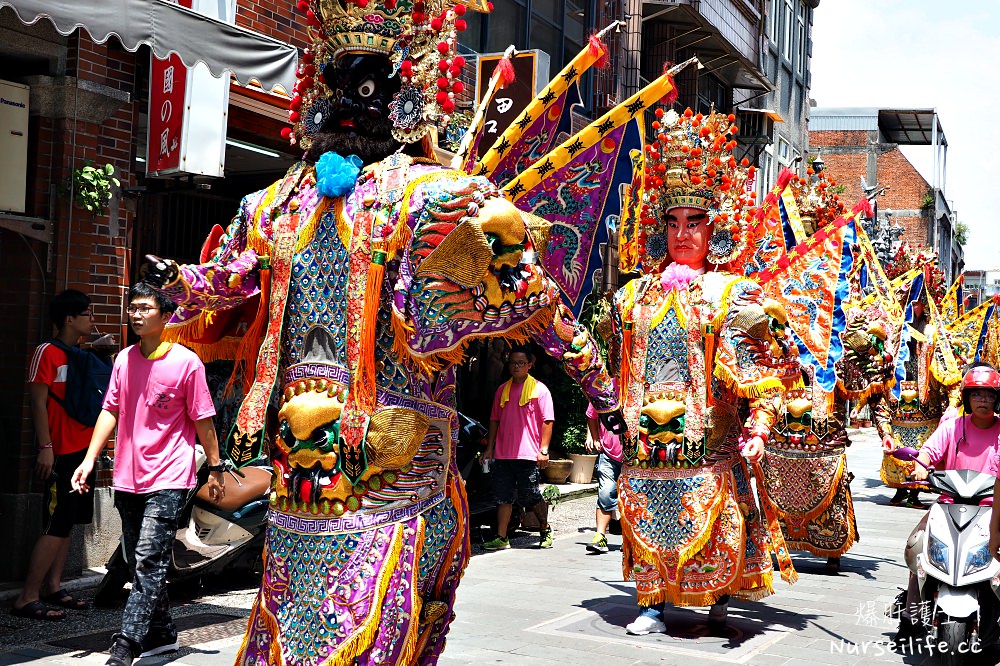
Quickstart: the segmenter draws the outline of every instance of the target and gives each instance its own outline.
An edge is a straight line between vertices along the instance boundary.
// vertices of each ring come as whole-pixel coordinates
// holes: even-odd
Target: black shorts
[[[74,453],[56,456],[43,499],[43,535],[64,538],[69,536],[74,524],[88,524],[92,522],[94,509],[94,488],[96,477],[96,471],[91,474],[87,481],[90,489],[87,493],[72,493],[71,480],[76,469],[83,461],[87,452],[86,448]]]
[[[498,502],[502,504],[513,504],[516,500],[519,505],[525,508],[529,508],[542,501],[540,486],[540,472],[537,461],[531,460],[516,460],[498,459],[493,461],[493,466],[491,473],[494,493]]]

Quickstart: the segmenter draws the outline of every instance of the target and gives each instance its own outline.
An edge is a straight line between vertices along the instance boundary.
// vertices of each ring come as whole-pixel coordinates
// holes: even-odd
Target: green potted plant
[[[592,482],[598,455],[587,450],[586,446],[587,438],[587,425],[584,419],[584,423],[570,425],[563,434],[563,447],[566,451],[568,456],[573,462],[573,466],[569,476],[569,482],[577,484],[588,484]]]
[[[115,166],[109,163],[98,167],[93,166],[86,161],[84,166],[73,170],[71,186],[73,193],[73,202],[96,216],[103,215],[113,194],[113,188],[120,187],[120,182],[114,175]]]

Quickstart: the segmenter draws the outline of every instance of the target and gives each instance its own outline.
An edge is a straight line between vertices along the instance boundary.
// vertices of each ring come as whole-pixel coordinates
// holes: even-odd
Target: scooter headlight
[[[989,548],[989,542],[986,541],[971,549],[966,559],[965,576],[985,569],[992,561],[992,557]]]
[[[949,573],[949,548],[944,542],[932,535],[928,535],[928,558],[933,566],[945,573]]]

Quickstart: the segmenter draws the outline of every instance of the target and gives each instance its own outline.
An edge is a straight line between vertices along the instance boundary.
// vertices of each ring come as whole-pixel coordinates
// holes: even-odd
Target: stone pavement
[[[882,663],[909,664],[935,663],[926,651],[901,655],[887,646],[896,627],[883,613],[908,575],[900,557],[906,537],[922,512],[886,505],[890,494],[877,478],[881,452],[872,431],[852,432],[855,444],[849,451],[849,467],[857,476],[852,485],[861,540],[844,559],[841,574],[832,577],[822,573],[824,560],[806,555],[794,556],[801,579],[792,587],[777,579],[775,595],[760,603],[732,603],[729,626],[723,636],[710,636],[704,623],[706,609],[669,610],[667,634],[639,637],[626,636],[623,628],[635,615],[633,585],[621,581],[620,537],[611,536],[612,553],[592,556],[584,548],[592,536],[593,497],[571,500],[559,505],[550,518],[556,533],[555,548],[545,552],[532,547],[537,537],[525,536],[514,543],[523,545],[504,552],[475,554],[461,584],[456,613],[441,666],[490,663],[530,666],[546,664],[639,664],[740,663],[758,666]],[[139,666],[230,666],[240,643],[254,588],[246,581],[225,581],[174,605],[183,648],[178,654],[138,660]],[[63,623],[37,623],[0,613],[0,664],[104,664],[110,634],[120,621],[120,610],[95,610],[73,614]]]

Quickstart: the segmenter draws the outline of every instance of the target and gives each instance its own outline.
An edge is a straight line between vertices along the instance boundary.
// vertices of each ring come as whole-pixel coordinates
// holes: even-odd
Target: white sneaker
[[[626,626],[626,632],[631,635],[646,635],[652,633],[664,633],[666,629],[666,625],[662,620],[644,615],[640,615],[633,622]]]

